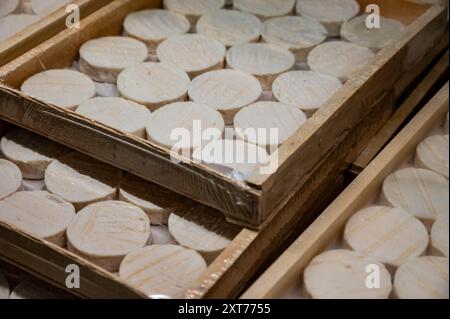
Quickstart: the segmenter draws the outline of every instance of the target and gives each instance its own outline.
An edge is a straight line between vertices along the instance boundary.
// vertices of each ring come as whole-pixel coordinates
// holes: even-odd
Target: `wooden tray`
[[[305,268],[312,259],[329,247],[342,231],[347,221],[352,215],[372,201],[378,194],[384,180],[392,172],[414,155],[417,146],[429,133],[433,129],[443,124],[449,108],[449,86],[448,82],[434,97],[357,178],[321,215],[270,267],[243,295],[242,298],[280,298],[299,282]]]
[[[40,44],[49,39],[66,28],[66,19],[68,15],[65,10],[66,7],[63,7],[38,21],[38,22],[28,27],[7,40],[0,43],[0,66],[4,65],[25,53]],[[80,18],[84,18],[113,0],[75,0],[71,2],[80,8]]]
[[[121,33],[122,19],[130,12],[149,7],[160,7],[162,1],[152,0],[116,0],[83,20],[80,30],[66,30],[0,69],[0,80],[4,85],[0,90],[0,118],[27,128],[75,149],[133,173],[180,194],[224,212],[228,220],[255,229],[263,229],[265,221],[292,209],[299,213],[299,206],[286,207],[289,203],[299,205],[298,199],[309,200],[310,187],[321,184],[332,176],[334,181],[346,165],[353,161],[392,113],[395,101],[425,66],[420,62],[437,54],[434,50],[442,38],[447,22],[446,9],[438,5],[433,7],[392,0],[371,1],[380,5],[382,14],[397,18],[408,25],[400,39],[380,52],[372,63],[364,68],[350,81],[305,125],[300,128],[279,150],[279,168],[273,175],[262,175],[257,172],[242,183],[210,169],[204,165],[187,162],[178,164],[170,160],[170,153],[158,146],[138,138],[131,137],[92,122],[72,112],[38,102],[22,95],[17,89],[26,78],[44,69],[67,67],[76,59],[80,45],[90,38]],[[361,0],[363,6],[369,2]]]

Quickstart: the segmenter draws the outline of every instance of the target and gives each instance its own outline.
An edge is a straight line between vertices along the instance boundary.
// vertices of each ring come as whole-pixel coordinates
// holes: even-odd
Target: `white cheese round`
[[[185,291],[190,288],[195,283],[206,270],[206,264],[202,257],[195,251],[174,245],[154,245],[133,252],[126,256],[120,266],[120,278],[133,287],[143,292],[150,297],[155,296],[166,296],[172,298],[182,298]]]
[[[7,197],[21,189],[22,183],[22,175],[20,169],[13,163],[7,160],[0,159],[0,199]]]
[[[350,79],[353,73],[368,64],[376,55],[369,49],[352,43],[341,41],[329,41],[321,44],[312,49],[308,56],[307,60],[308,64],[312,70],[338,78],[344,82]]]
[[[191,79],[196,77],[198,75],[209,71],[223,68],[226,52],[225,46],[217,40],[198,34],[188,34],[184,35],[174,36],[166,40],[157,47],[157,56],[159,61],[172,64],[186,72],[190,77]]]
[[[46,240],[61,247],[65,245],[66,241],[66,230],[73,217],[75,216],[75,209],[71,204],[56,196],[44,191],[27,192],[18,192],[0,201],[0,221],[18,228],[18,229],[38,238]]]
[[[45,174],[45,181],[46,187],[49,191],[74,204],[77,211],[92,203],[116,198],[118,187],[122,174],[121,170],[76,152],[74,152],[63,156],[53,161],[48,167]]]
[[[281,75],[274,82],[272,88],[273,93],[276,99],[282,103],[299,108],[305,112],[310,117],[334,95],[342,86],[342,84],[340,80],[332,76],[312,71],[292,71]]]
[[[294,12],[295,0],[233,0],[233,8],[242,11],[251,13],[257,15],[260,19],[264,20],[269,18],[283,16],[291,14]]]
[[[149,240],[150,236],[150,222],[146,214],[139,208],[130,204],[118,201],[106,201],[93,204],[86,207],[82,210],[74,217],[67,230],[68,249],[77,253],[89,260],[111,272],[117,272],[121,262],[126,255],[145,246]]]
[[[295,64],[295,56],[288,50],[275,45],[260,43],[245,43],[234,46],[228,50],[226,61],[229,68],[241,71],[255,76],[260,81],[261,85],[264,90],[271,90],[273,82],[277,76],[293,68]]]
[[[3,17],[8,15],[14,12],[18,9],[20,2],[19,0],[2,0],[0,3],[0,17]]]
[[[174,12],[181,14],[187,17],[193,27],[196,23],[201,16],[213,11],[223,8],[225,4],[225,0],[164,0],[163,4],[165,9]]]
[[[436,221],[433,225],[431,232],[431,243],[430,248],[433,255],[449,257],[449,222],[448,218],[441,218]]]
[[[415,164],[416,167],[427,169],[435,172],[444,176],[448,179],[449,177],[449,135],[437,135],[429,137],[419,144],[416,151]]]
[[[69,149],[50,140],[26,130],[18,128],[10,131],[3,136],[0,142],[0,149],[4,156],[19,167],[25,179],[40,180],[44,178],[45,171],[50,163],[56,158],[69,152]]]
[[[248,42],[255,42],[259,40],[262,30],[262,24],[256,16],[248,13],[231,10],[219,10],[204,15],[199,20],[196,26],[197,33],[216,39],[228,47],[238,44]]]
[[[34,15],[24,14],[12,14],[4,17],[0,17],[0,43],[10,38],[27,27],[35,23],[40,20],[40,17]]]
[[[262,93],[262,88],[259,81],[253,76],[240,71],[232,70],[228,69],[208,72],[196,77],[192,82],[189,87],[188,93],[191,100],[198,103],[207,105],[220,112],[224,118],[226,124],[232,124],[235,114],[242,108],[257,101],[260,97]]]
[[[188,75],[183,71],[169,64],[161,63],[147,62],[126,69],[119,75],[117,83],[120,94],[125,98],[146,106],[153,111],[166,104],[185,100],[190,80]]]
[[[34,13],[40,16],[45,16],[70,3],[73,0],[30,0],[30,2],[32,9]]]

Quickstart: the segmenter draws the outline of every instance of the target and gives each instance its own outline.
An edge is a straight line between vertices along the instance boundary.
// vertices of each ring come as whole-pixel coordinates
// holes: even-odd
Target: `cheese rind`
[[[237,44],[249,42],[255,42],[259,40],[262,30],[262,24],[256,16],[248,13],[231,10],[219,10],[206,14],[200,18],[196,26],[197,33],[216,39],[228,47],[230,47]]]
[[[427,138],[419,144],[416,151],[415,163],[415,167],[427,169],[435,172],[449,179],[449,135],[435,135]]]
[[[400,299],[449,299],[449,259],[447,258],[427,256],[411,259],[397,270],[394,281],[394,296]]]
[[[342,86],[340,80],[332,76],[312,71],[293,71],[280,75],[274,82],[272,88],[273,93],[276,99],[282,103],[299,108],[309,116],[311,116],[337,92]]]
[[[412,257],[417,257],[424,254],[428,246],[429,240],[428,233],[424,225],[420,221],[410,214],[399,209],[380,206],[374,206],[362,210],[353,215],[347,223],[344,232],[344,240],[346,244],[354,250],[379,262],[393,269],[400,266]]]
[[[27,27],[35,23],[40,19],[38,16],[26,14],[12,14],[4,17],[0,17],[0,43],[10,38]]]
[[[30,0],[31,7],[34,13],[40,16],[45,16],[70,3],[73,0],[44,0],[46,1],[38,0]]]
[[[51,163],[48,167],[45,174],[45,180],[46,188],[51,192],[72,203],[78,211],[89,204],[105,200],[116,199],[118,187],[122,174],[121,170],[76,152],[74,152],[58,158]]]
[[[449,257],[449,223],[448,218],[441,218],[436,221],[433,225],[431,232],[431,242],[430,248],[432,254],[438,256],[442,256]]]
[[[125,98],[146,106],[152,111],[157,109],[166,104],[185,100],[190,81],[189,76],[183,71],[169,64],[163,63],[146,62],[126,69],[119,75],[117,83],[121,96]]]
[[[314,299],[387,299],[392,289],[391,276],[383,264],[374,261],[358,253],[348,250],[329,250],[315,257],[306,268],[304,272],[303,279],[305,291],[308,296]],[[379,288],[374,289],[367,285],[369,274],[376,269],[379,276]]]
[[[59,246],[64,246],[66,242],[66,230],[70,222],[75,214],[75,210],[73,206],[59,197],[44,191],[37,191],[33,192],[18,192],[0,201],[0,220],[38,238],[47,240]]]
[[[3,136],[0,142],[0,149],[6,158],[17,165],[20,169],[25,179],[40,180],[44,178],[45,171],[49,164],[56,158],[70,151],[67,148],[43,137],[26,130],[18,128],[10,131]]]
[[[238,70],[255,76],[260,82],[263,90],[271,90],[273,82],[277,76],[293,68],[295,64],[295,56],[288,50],[275,45],[260,43],[245,43],[243,44],[236,45],[229,49],[226,56],[227,66],[232,69]]]
[[[308,56],[307,61],[311,69],[311,70],[338,78],[344,82],[351,79],[353,73],[369,63],[376,55],[369,49],[352,43],[341,41],[329,41],[321,44],[312,49]]]
[[[225,0],[164,0],[163,4],[165,9],[174,12],[185,15],[190,22],[194,27],[200,17],[210,12],[223,8],[225,4]]]
[[[21,87],[21,91],[26,94],[47,103],[71,110],[75,109],[80,104],[95,96],[95,86],[93,81],[87,76],[79,72],[70,70],[48,70],[34,75],[26,80]]]
[[[233,0],[233,8],[242,11],[251,13],[257,15],[260,19],[264,20],[269,18],[282,16],[290,14],[294,12],[295,0]]]
[[[0,159],[0,200],[16,192],[21,188],[22,184],[22,175],[20,169],[13,163],[7,160]]]
[[[8,299],[10,294],[10,289],[9,284],[6,278],[2,272],[0,270],[0,300],[4,299]]]
[[[146,214],[139,208],[130,204],[118,201],[106,201],[93,204],[86,207],[77,214],[72,220],[67,230],[68,248],[100,266],[110,271],[114,272],[118,271],[120,263],[125,256],[131,252],[141,248],[145,246],[149,240],[150,236],[150,221]]]
[[[18,0],[2,0],[0,3],[0,17],[3,17],[8,15],[14,12],[18,9],[20,1]]]

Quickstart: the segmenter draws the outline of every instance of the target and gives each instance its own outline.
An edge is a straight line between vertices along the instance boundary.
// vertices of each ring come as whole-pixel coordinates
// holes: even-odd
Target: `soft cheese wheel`
[[[416,151],[415,164],[416,167],[427,169],[435,172],[445,176],[448,180],[449,176],[449,135],[436,135],[428,138],[419,144]]]
[[[434,255],[449,257],[449,223],[448,218],[441,218],[436,221],[433,226],[431,232],[431,243],[430,247],[431,249],[431,253]]]
[[[147,62],[139,65],[128,68],[119,75],[117,83],[119,91],[123,97],[144,105],[153,111],[168,103],[185,100],[190,82],[189,76],[183,71],[169,64],[161,63]]]
[[[30,2],[32,9],[34,13],[40,16],[45,16],[66,5],[67,4],[68,4],[73,0],[43,0],[45,1],[39,0],[30,0]]]
[[[37,180],[24,179],[22,183],[23,190],[26,191],[41,191],[46,190],[45,185],[45,179]]]
[[[6,278],[2,272],[0,270],[0,300],[8,299],[10,294],[10,289],[9,284]]]
[[[173,245],[154,245],[133,252],[126,256],[120,266],[120,278],[135,288],[143,292],[149,297],[156,296],[166,296],[172,298],[182,298],[186,290],[190,288],[195,283],[206,270],[207,265],[202,257],[196,251]]]
[[[232,124],[235,114],[242,108],[257,101],[260,97],[262,93],[262,88],[258,80],[253,76],[237,70],[219,70],[205,73],[195,78],[192,82],[189,87],[188,93],[191,100],[198,103],[207,105],[220,112],[224,118],[226,124]]]
[[[380,28],[368,28],[366,25],[367,15],[362,15],[345,22],[342,26],[341,33],[341,37],[346,40],[362,46],[367,47],[375,51],[380,50],[399,37],[404,29],[404,25],[400,22],[396,20],[382,17],[380,16]]]
[[[313,49],[311,51],[307,59],[308,64],[312,70],[338,78],[345,82],[351,78],[352,73],[366,65],[376,55],[369,49],[352,43],[341,41],[330,41],[319,45]]]
[[[144,43],[129,37],[124,37],[118,36],[114,37],[104,37],[90,40],[86,42],[81,46],[79,51],[80,55],[80,71],[88,75],[93,79],[99,82],[116,83],[118,74],[127,68],[144,62],[148,56],[148,49]]]
[[[157,49],[157,56],[159,61],[172,64],[186,72],[187,72],[191,79],[202,73],[213,70],[223,68],[226,52],[225,46],[217,40],[198,34],[189,34],[185,35],[174,36],[168,39],[159,45]]]
[[[194,102],[179,102],[167,105],[154,112],[147,124],[146,128],[148,140],[179,153],[181,151],[190,157],[190,151],[222,136],[225,128],[224,120],[219,112],[206,105],[199,104]],[[178,133],[188,133],[188,136],[179,137]],[[204,138],[207,131],[212,131],[205,139]],[[194,134],[201,134],[198,137]]]
[[[22,175],[20,169],[13,163],[4,159],[0,159],[0,200],[16,192],[21,188],[22,184]]]
[[[106,201],[89,205],[82,210],[74,217],[67,230],[68,247],[72,251],[77,253],[109,271],[117,272],[121,261],[129,253],[145,246],[149,240],[150,236],[150,221],[146,214],[139,208],[130,204],[118,201]]]
[[[4,17],[0,17],[0,42],[3,42],[24,29],[29,26],[35,23],[40,19],[38,16],[26,14],[14,14]]]
[[[38,99],[44,102],[68,109],[73,110],[80,104],[95,96],[95,86],[93,81],[87,76],[79,72],[70,70],[49,70],[37,74],[27,79],[21,86],[21,91],[30,96]]]
[[[195,250],[203,256],[207,263],[211,263],[231,242],[231,241],[239,232],[240,228],[226,222],[225,218],[220,214],[206,207],[195,207],[187,212],[180,214],[172,213],[169,218],[168,226],[171,234],[179,244],[187,248]]]
[[[145,139],[145,126],[151,116],[151,112],[144,106],[131,101],[126,100],[122,98],[112,97],[97,97],[81,104],[76,110],[77,113],[97,122],[107,125],[124,133],[134,135]]]
[[[303,278],[305,291],[308,296],[314,299],[387,299],[392,289],[391,278],[390,274],[384,266],[358,253],[348,250],[331,250],[323,253],[312,260],[305,270]],[[380,286],[376,289],[367,287],[366,282],[369,274],[366,270],[373,265],[378,266],[379,272],[379,282]]]
[[[170,11],[185,15],[190,22],[193,28],[201,16],[213,11],[223,8],[225,4],[225,0],[164,0],[164,8]]]
[[[327,28],[329,36],[334,37],[339,36],[342,23],[356,16],[360,10],[360,4],[355,0],[297,0],[296,10],[297,14],[306,17],[314,19],[322,23]]]
[[[18,192],[0,201],[0,220],[38,238],[45,239],[59,246],[64,246],[66,242],[66,230],[75,213],[73,205],[54,195],[44,191],[24,192]]]
[[[18,9],[19,5],[19,0],[3,0],[1,1],[0,2],[0,17],[3,17],[8,15],[14,12]]]
[[[195,161],[205,163],[218,170],[221,171],[221,168],[228,168],[225,172],[226,174],[230,174],[232,178],[245,179],[247,177],[257,169],[265,165],[269,162],[269,157],[265,149],[259,146],[239,140],[226,139],[224,140],[217,140],[208,144],[202,149],[198,149],[194,152],[193,157]],[[229,173],[229,169],[234,170]]]
[[[131,13],[125,18],[123,26],[126,35],[130,36],[145,42],[151,53],[155,52],[158,45],[166,39],[173,36],[187,33],[190,28],[190,22],[182,15],[169,11],[157,9],[151,9]]]
[[[269,18],[282,16],[292,14],[294,11],[295,4],[295,0],[233,0],[233,8],[242,11],[251,13],[257,15],[260,19],[264,20]]]
[[[306,61],[307,56],[311,49],[324,41],[327,36],[327,31],[323,25],[316,21],[308,18],[292,16],[285,16],[287,17],[274,18],[266,21],[263,26],[262,38],[265,42],[277,45],[285,48],[291,51],[295,56],[297,61]]]
[[[45,170],[52,160],[70,151],[67,148],[50,140],[26,130],[18,128],[10,131],[4,135],[0,142],[0,149],[2,154],[9,160],[16,164],[20,169],[25,179],[40,180],[44,178]]]
[[[118,187],[122,174],[121,170],[76,152],[74,152],[63,156],[53,161],[48,167],[45,174],[45,180],[46,188],[51,192],[74,204],[75,208],[79,210],[92,203],[116,198]]]
[[[394,296],[401,299],[449,299],[449,258],[427,256],[412,259],[397,270],[394,281]]]
[[[9,298],[12,299],[27,299],[31,300],[35,299],[39,300],[60,299],[63,297],[66,297],[66,295],[59,294],[54,287],[43,285],[33,282],[26,280],[22,281],[13,289]]]
[[[393,270],[400,266],[411,257],[417,257],[424,254],[428,246],[429,240],[428,233],[424,225],[420,221],[410,214],[400,209],[380,206],[374,206],[362,210],[353,215],[347,223],[344,232],[344,240],[346,244],[354,250],[382,263]]]
[[[439,217],[448,217],[449,213],[449,181],[437,173],[423,169],[410,168],[406,168],[397,171],[388,176],[385,180],[382,188],[381,201],[393,207],[402,208],[424,222],[429,229],[433,222]]]
[[[237,113],[234,119],[234,127],[236,134],[239,138],[262,147],[274,148],[288,140],[298,129],[302,125],[307,121],[307,117],[302,111],[297,108],[276,102],[258,102],[246,107]],[[277,131],[275,136],[273,130]]]
[[[272,90],[275,97],[279,102],[299,108],[305,112],[310,117],[336,93],[342,86],[340,80],[332,76],[312,71],[292,71],[281,75],[273,82]]]
[[[251,74],[258,78],[264,90],[270,90],[273,82],[277,76],[293,68],[295,64],[295,57],[290,51],[274,45],[261,43],[246,43],[234,46],[228,51],[226,59],[228,67],[233,69],[242,71],[246,73]]]
[[[255,42],[259,40],[262,30],[262,23],[253,15],[248,13],[231,10],[218,10],[205,15],[198,21],[196,28],[198,33],[216,39],[228,47],[241,43],[250,42]]]

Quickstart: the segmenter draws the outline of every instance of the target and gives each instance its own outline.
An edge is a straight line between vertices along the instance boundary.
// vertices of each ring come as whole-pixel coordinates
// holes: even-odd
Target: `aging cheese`
[[[253,75],[260,81],[263,90],[271,90],[273,82],[277,76],[293,68],[295,64],[295,56],[288,50],[275,45],[260,43],[243,43],[245,44],[236,45],[229,49],[226,58],[228,67],[237,70]]]
[[[397,270],[394,281],[394,294],[397,298],[404,299],[449,299],[449,258],[426,256],[428,257],[413,258]]]
[[[449,257],[449,223],[448,218],[441,218],[436,221],[433,226],[431,232],[431,243],[430,248],[433,255]]]
[[[190,22],[193,27],[196,23],[201,16],[213,11],[223,8],[225,4],[225,0],[164,0],[164,8],[170,11],[185,15]]]
[[[10,294],[10,289],[9,284],[6,278],[2,272],[0,270],[0,300],[8,299]]]
[[[399,37],[404,29],[404,25],[400,22],[396,20],[383,17],[380,16],[380,28],[371,28],[367,27],[367,19],[371,18],[366,15],[362,15],[345,22],[343,23],[341,30],[341,37],[346,40],[362,46],[367,47],[375,51],[380,50]]]
[[[161,63],[147,62],[128,68],[119,75],[117,83],[121,95],[125,98],[146,106],[153,111],[166,104],[185,100],[190,82],[189,76],[183,71],[169,64]]]
[[[120,266],[120,278],[135,288],[143,292],[149,297],[162,296],[166,296],[172,298],[182,298],[185,291],[190,288],[196,282],[206,269],[206,264],[202,257],[195,251],[174,245],[154,245],[133,252],[126,256]]]
[[[186,35],[174,36],[168,39],[159,45],[157,49],[157,56],[159,61],[166,63],[172,64],[186,72],[187,72],[191,79],[195,78],[198,75],[214,69],[223,69],[226,52],[225,46],[217,40],[198,34],[188,34]]]
[[[424,225],[420,221],[410,214],[400,209],[380,206],[374,206],[362,210],[353,215],[347,223],[344,233],[344,243],[354,250],[377,261],[382,263],[393,270],[405,263],[409,258],[423,255],[428,247],[429,240],[428,233]]]
[[[0,17],[0,43],[8,39],[24,29],[29,26],[35,23],[40,19],[38,16],[26,14],[12,14],[4,17]]]
[[[144,43],[129,37],[115,36],[117,37],[106,37],[90,40],[83,44],[79,50],[80,56],[80,61],[79,63],[81,72],[88,75],[94,80],[99,82],[116,83],[118,75],[127,68],[144,62],[147,58],[149,53],[147,48]]]
[[[308,56],[307,61],[311,69],[311,70],[338,78],[344,82],[350,79],[353,72],[354,72],[366,65],[376,55],[369,49],[352,43],[341,41],[330,41],[319,45],[312,50]]]
[[[34,192],[18,192],[0,201],[0,221],[18,228],[18,229],[36,237],[47,240],[59,246],[64,246],[66,242],[66,230],[75,213],[74,207],[69,203],[60,198],[45,191],[36,191]]]
[[[207,105],[220,112],[224,118],[226,124],[232,124],[235,114],[242,108],[257,101],[260,97],[262,93],[262,88],[259,81],[253,76],[237,70],[219,70],[205,73],[195,78],[190,85],[188,92],[190,99],[194,102]]]
[[[90,119],[118,130],[124,133],[137,136],[145,139],[145,127],[151,116],[151,112],[144,106],[131,101],[116,97],[97,97],[81,104],[76,110],[76,112]]]
[[[295,4],[295,0],[233,0],[233,8],[242,11],[251,13],[257,15],[260,19],[265,20],[269,18],[282,16],[292,14],[294,11]]]
[[[22,184],[22,175],[20,169],[13,163],[4,159],[0,159],[0,200],[16,192],[21,188]]]
[[[18,9],[20,1],[18,0],[2,0],[0,3],[0,17],[3,17],[8,15],[14,12]]]
[[[231,10],[219,10],[204,15],[198,22],[196,28],[198,33],[216,39],[228,47],[242,43],[251,42],[255,42],[259,40],[262,30],[262,24],[256,16],[248,13]]]
[[[401,208],[405,210],[422,221],[429,228],[438,217],[449,217],[449,181],[445,178],[438,174],[424,169],[406,168],[397,171],[387,177],[385,180],[382,188],[381,201],[393,207]]]
[[[133,37],[146,43],[151,53],[155,52],[158,45],[166,39],[173,36],[187,33],[190,28],[190,22],[183,15],[164,10],[156,9],[152,9],[150,10],[143,10],[129,14],[124,21],[124,31],[127,36]]]
[[[322,23],[327,28],[329,37],[334,37],[339,36],[342,23],[354,17],[359,13],[360,9],[359,3],[355,0],[301,0],[297,1],[296,10],[297,14],[306,17],[314,19]]]
[[[46,1],[38,0],[30,0],[30,2],[32,9],[34,13],[40,16],[45,16],[70,3],[73,0],[44,0]]]
[[[194,250],[201,254],[207,263],[211,263],[231,242],[231,240],[239,233],[239,228],[226,222],[225,218],[218,213],[208,208],[198,207],[194,208],[182,214],[174,213],[170,214],[168,225],[170,233],[181,246]]]
[[[89,204],[97,202],[116,198],[118,187],[123,172],[118,169],[76,152],[74,152],[58,158],[51,163],[48,167],[45,174],[45,181],[46,187],[50,192],[55,194],[72,203],[78,211]]]
[[[93,81],[87,76],[79,72],[70,70],[49,70],[37,74],[27,79],[21,86],[21,91],[30,96],[38,99],[44,102],[68,109],[73,110],[80,104],[95,96],[95,86]]]
[[[311,49],[324,41],[327,36],[327,31],[323,25],[316,21],[308,18],[292,16],[285,16],[287,17],[274,18],[266,21],[263,26],[262,37],[264,41],[290,50],[295,56],[297,61],[306,61],[307,56]]]
[[[302,125],[307,121],[307,117],[300,109],[277,102],[258,102],[246,107],[237,113],[234,119],[234,128],[237,136],[241,139],[263,147],[273,149],[288,140],[298,129]]]
[[[70,151],[67,148],[43,137],[26,130],[18,128],[10,131],[4,135],[0,142],[0,150],[6,158],[16,164],[20,169],[25,179],[40,180],[44,178],[45,171],[52,160]]]
[[[415,164],[416,167],[427,169],[435,172],[444,176],[448,179],[449,177],[449,135],[436,135],[428,138],[419,144],[416,151]]]
[[[392,289],[391,276],[383,264],[374,261],[358,253],[348,250],[332,250],[325,252],[314,258],[304,271],[304,288],[307,295],[314,299],[387,299]],[[379,288],[370,287],[367,283],[370,272],[367,271],[376,268],[379,272]]]
[[[74,217],[67,230],[68,248],[109,271],[117,272],[122,259],[128,254],[145,246],[149,240],[150,236],[150,222],[146,214],[139,208],[130,204],[118,201],[106,201],[89,205],[82,210]]]
[[[340,80],[332,76],[312,71],[292,71],[281,75],[274,81],[272,89],[275,98],[282,103],[299,108],[305,112],[310,117],[335,94],[342,86]]]
[[[181,152],[185,155],[190,156],[190,152],[194,149],[203,145],[214,139],[222,138],[225,127],[224,120],[219,112],[208,106],[192,102],[179,102],[164,106],[153,113],[146,127],[147,135],[147,139],[155,143],[172,150],[177,153]]]

